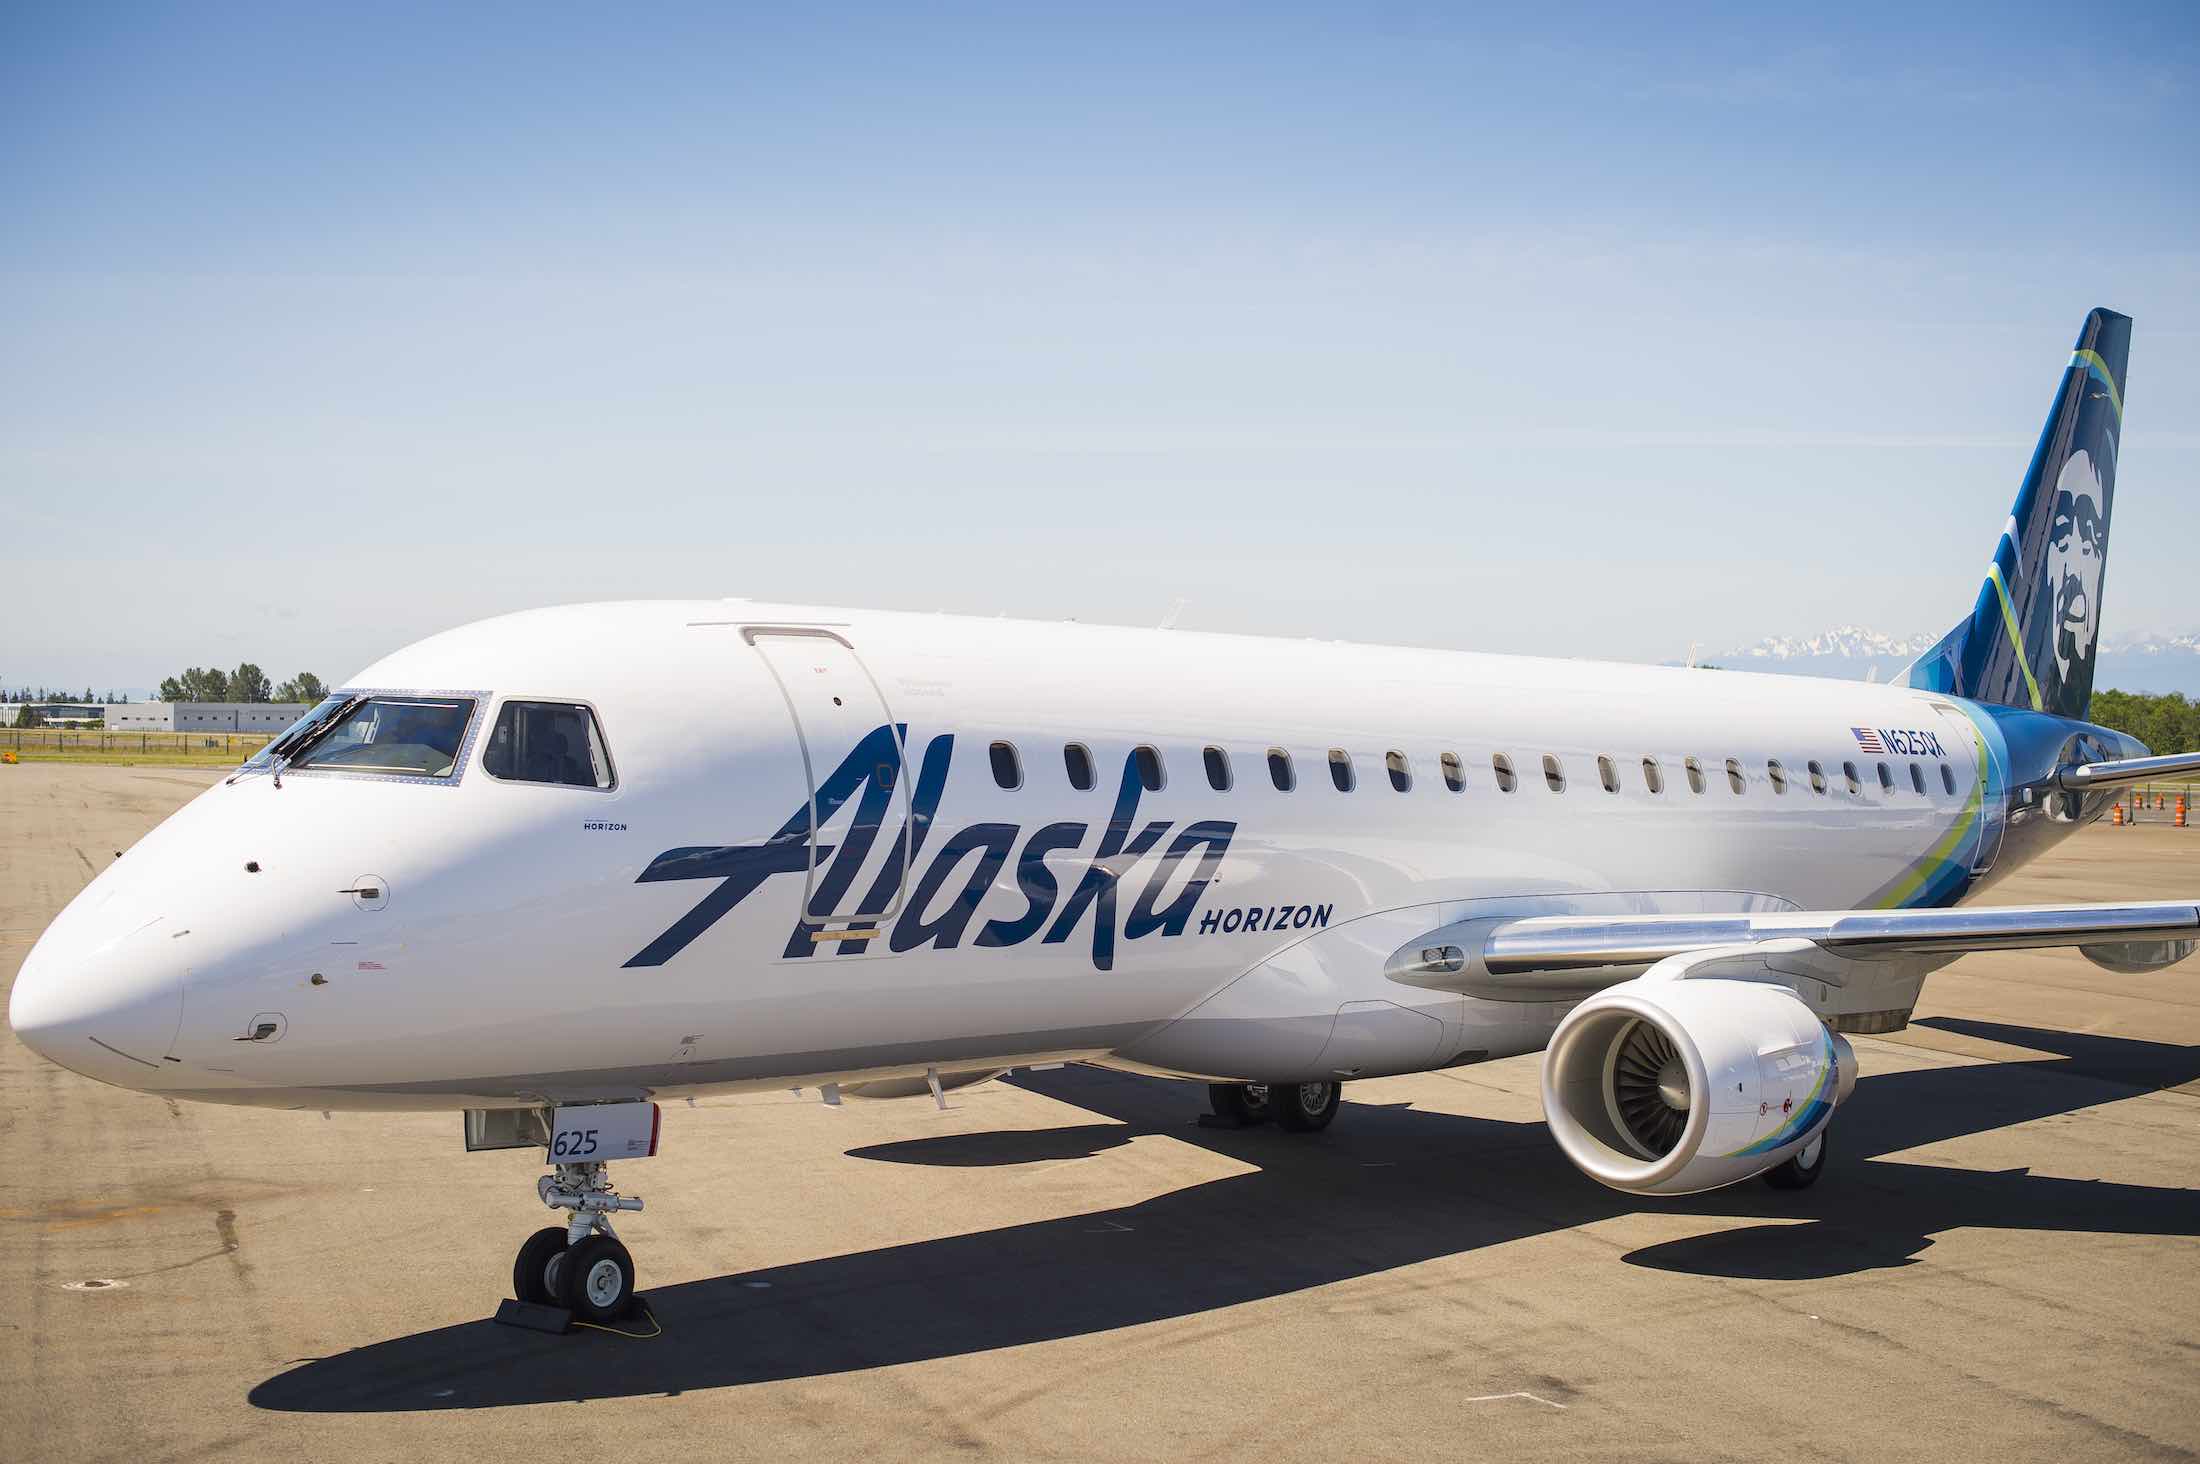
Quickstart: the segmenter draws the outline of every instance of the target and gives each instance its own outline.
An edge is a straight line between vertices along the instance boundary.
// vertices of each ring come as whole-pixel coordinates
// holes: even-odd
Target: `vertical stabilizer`
[[[1910,686],[2083,719],[2092,693],[2131,323],[2129,317],[2096,308],[2086,319],[1972,613],[1909,670]]]

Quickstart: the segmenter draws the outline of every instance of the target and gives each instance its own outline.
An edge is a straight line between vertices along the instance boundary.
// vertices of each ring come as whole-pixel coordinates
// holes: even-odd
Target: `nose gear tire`
[[[512,1289],[514,1298],[519,1301],[539,1305],[557,1305],[556,1284],[559,1264],[567,1248],[568,1235],[565,1226],[555,1226],[536,1231],[520,1248],[513,1268]]]
[[[622,1243],[610,1236],[599,1234],[590,1236],[571,1248],[560,1269],[560,1304],[569,1309],[577,1320],[599,1324],[610,1323],[624,1314],[633,1301],[635,1276],[632,1258]]]

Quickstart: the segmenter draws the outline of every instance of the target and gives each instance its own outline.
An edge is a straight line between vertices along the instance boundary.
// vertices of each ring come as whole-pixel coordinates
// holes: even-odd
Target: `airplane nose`
[[[165,950],[164,922],[156,920],[135,931],[97,944],[84,939],[73,922],[58,922],[36,944],[17,975],[9,996],[8,1021],[19,1039],[41,1055],[72,1071],[120,1086],[144,1089],[158,1080],[182,1019],[182,967]]]

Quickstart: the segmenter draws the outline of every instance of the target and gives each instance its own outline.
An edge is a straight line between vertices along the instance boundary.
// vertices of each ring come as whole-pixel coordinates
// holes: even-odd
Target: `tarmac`
[[[623,1220],[661,1336],[540,1335],[489,1324],[520,1239],[544,1223],[530,1153],[464,1154],[457,1115],[304,1115],[174,1103],[93,1084],[0,1037],[0,1460],[152,1460],[1167,1459],[2057,1459],[2192,1458],[2200,1446],[2200,964],[2122,977],[2060,952],[1976,954],[1934,977],[1908,1030],[1856,1041],[1865,1077],[1833,1123],[1828,1173],[1800,1194],[1750,1183],[1706,1196],[1644,1201],[1604,1190],[1570,1168],[1540,1125],[1535,1057],[1352,1086],[1334,1128],[1318,1137],[1201,1127],[1202,1088],[1078,1068],[1020,1075],[949,1096],[832,1107],[786,1093],[666,1108],[663,1154],[620,1173],[649,1209]],[[0,975],[10,982],[39,931],[96,869],[217,775],[168,769],[24,764],[0,769]],[[2200,895],[2200,829],[2094,827],[1993,893],[2002,903]]]

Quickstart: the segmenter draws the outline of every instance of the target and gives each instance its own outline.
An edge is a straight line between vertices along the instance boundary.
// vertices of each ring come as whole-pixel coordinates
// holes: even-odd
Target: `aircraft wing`
[[[2181,753],[2168,755],[2109,760],[2066,767],[2057,772],[2056,783],[2070,792],[2123,786],[2159,778],[2182,777],[2200,772],[2200,753]]]
[[[1669,957],[1710,949],[1780,944],[1791,951],[1807,945],[1845,961],[1914,958],[1945,961],[1972,951],[2072,946],[2100,949],[2095,959],[2114,969],[2151,969],[2187,955],[2200,940],[2200,902],[1988,907],[1964,909],[1801,911],[1720,915],[1485,917],[1448,924],[1395,953],[1385,974],[1405,983],[1509,1001],[1553,1000],[1586,994]]]

